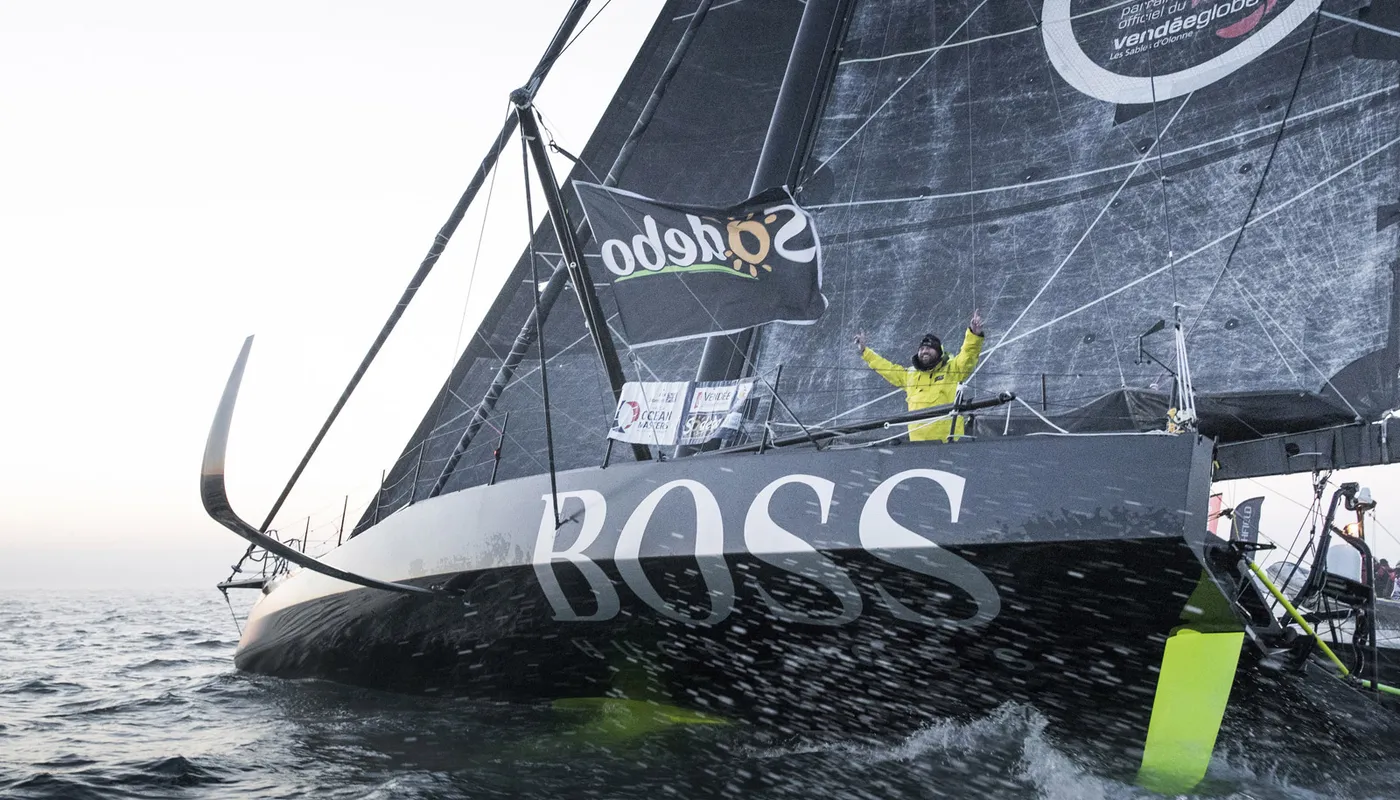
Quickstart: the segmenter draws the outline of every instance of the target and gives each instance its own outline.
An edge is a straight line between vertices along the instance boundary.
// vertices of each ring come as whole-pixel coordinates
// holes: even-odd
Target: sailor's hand
[[[862,331],[855,335],[853,340],[855,345],[856,345],[858,354],[864,355],[863,354],[867,346],[867,336],[866,332]]]
[[[974,334],[979,336],[983,335],[983,319],[980,314],[980,309],[974,311],[969,324],[969,330]]]

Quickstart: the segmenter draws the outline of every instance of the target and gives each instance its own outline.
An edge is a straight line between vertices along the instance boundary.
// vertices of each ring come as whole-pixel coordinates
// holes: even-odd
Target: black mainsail
[[[1034,2],[859,2],[797,195],[816,214],[827,252],[832,310],[813,330],[771,329],[765,334],[758,364],[829,362],[859,326],[890,347],[909,347],[926,328],[953,334],[976,307],[994,323],[973,385],[982,392],[1012,390],[1072,430],[1161,428],[1172,378],[1158,363],[1138,358],[1138,337],[1160,320],[1182,322],[1205,433],[1231,441],[1377,418],[1397,404],[1395,282],[1400,116],[1394,48],[1378,53],[1360,43],[1379,34],[1356,23],[1357,2]],[[815,420],[839,414],[844,393],[878,394],[879,380],[861,371],[812,369],[799,405]],[[1165,358],[1172,352],[1170,328],[1143,344]],[[981,434],[1002,432],[999,419]]]

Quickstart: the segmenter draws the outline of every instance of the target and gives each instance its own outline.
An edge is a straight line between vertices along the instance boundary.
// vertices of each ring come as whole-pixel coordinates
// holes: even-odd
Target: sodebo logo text
[[[721,221],[687,214],[688,228],[660,228],[652,214],[643,215],[641,231],[628,241],[617,238],[606,239],[601,246],[601,255],[605,266],[619,281],[666,272],[719,272],[752,279],[758,277],[760,270],[771,271],[770,254],[794,263],[811,263],[816,256],[816,246],[792,248],[790,243],[809,228],[809,217],[793,204],[781,204],[764,209],[763,214],[724,221],[722,230],[717,224]]]

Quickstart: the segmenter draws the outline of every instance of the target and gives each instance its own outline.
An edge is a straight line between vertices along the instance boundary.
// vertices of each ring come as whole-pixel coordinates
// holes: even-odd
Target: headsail
[[[654,120],[633,146],[618,185],[657,198],[684,198],[688,204],[726,206],[746,197],[803,8],[797,0],[712,5],[665,90]],[[530,264],[522,257],[433,404],[384,482],[377,509],[360,521],[357,531],[397,509],[428,495],[533,307]],[[560,470],[599,463],[602,459],[607,424],[615,405],[598,364],[576,299],[568,289],[553,307],[544,328]],[[496,480],[545,472],[543,419],[537,360],[531,350],[445,484],[446,492],[489,481],[496,467],[496,442],[503,441]],[[671,0],[662,11],[569,179],[600,183],[626,140],[697,9],[697,0]],[[624,371],[634,380],[689,380],[704,343],[695,341],[648,348],[644,362],[624,358]],[[544,275],[554,270],[558,248],[547,220],[538,227],[534,245]],[[615,300],[604,290],[599,296],[617,334]],[[601,272],[596,242],[586,244],[590,269]],[[581,221],[583,216],[571,191],[565,194],[570,214]],[[507,411],[511,420],[503,438],[497,431]]]

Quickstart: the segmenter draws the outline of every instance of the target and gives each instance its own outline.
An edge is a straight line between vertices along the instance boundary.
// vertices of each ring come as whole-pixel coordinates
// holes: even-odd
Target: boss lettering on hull
[[[733,612],[736,600],[734,580],[724,556],[724,523],[718,500],[710,489],[698,481],[683,478],[659,486],[638,503],[622,526],[612,556],[623,583],[636,597],[665,618],[706,627],[722,622]],[[821,527],[827,525],[836,487],[831,480],[808,474],[791,474],[772,481],[757,492],[744,517],[743,548],[760,561],[815,584],[831,601],[828,613],[789,608],[756,578],[750,579],[770,615],[783,621],[818,626],[840,626],[854,621],[865,612],[864,598],[847,572],[808,541],[821,538]],[[977,610],[961,620],[932,615],[904,603],[880,583],[872,587],[880,607],[897,619],[933,626],[980,627],[998,616],[1002,601],[993,583],[973,564],[898,523],[888,510],[891,494],[906,482],[932,482],[948,498],[949,524],[958,524],[966,480],[960,476],[934,469],[910,469],[885,479],[867,496],[858,519],[859,546],[882,562],[953,585],[970,599]],[[621,610],[617,586],[585,551],[599,540],[609,510],[604,496],[595,490],[561,492],[557,499],[566,524],[556,529],[551,495],[543,495],[544,508],[532,561],[536,576],[558,622],[597,622],[611,619]],[[709,602],[707,611],[686,613],[662,596],[642,569],[641,552],[648,525],[661,502],[674,491],[686,494],[695,507],[694,554]],[[805,537],[782,527],[772,518],[771,503],[778,492],[814,494],[819,515]],[[563,590],[553,565],[562,561],[575,566],[592,590],[593,602],[580,609]]]

